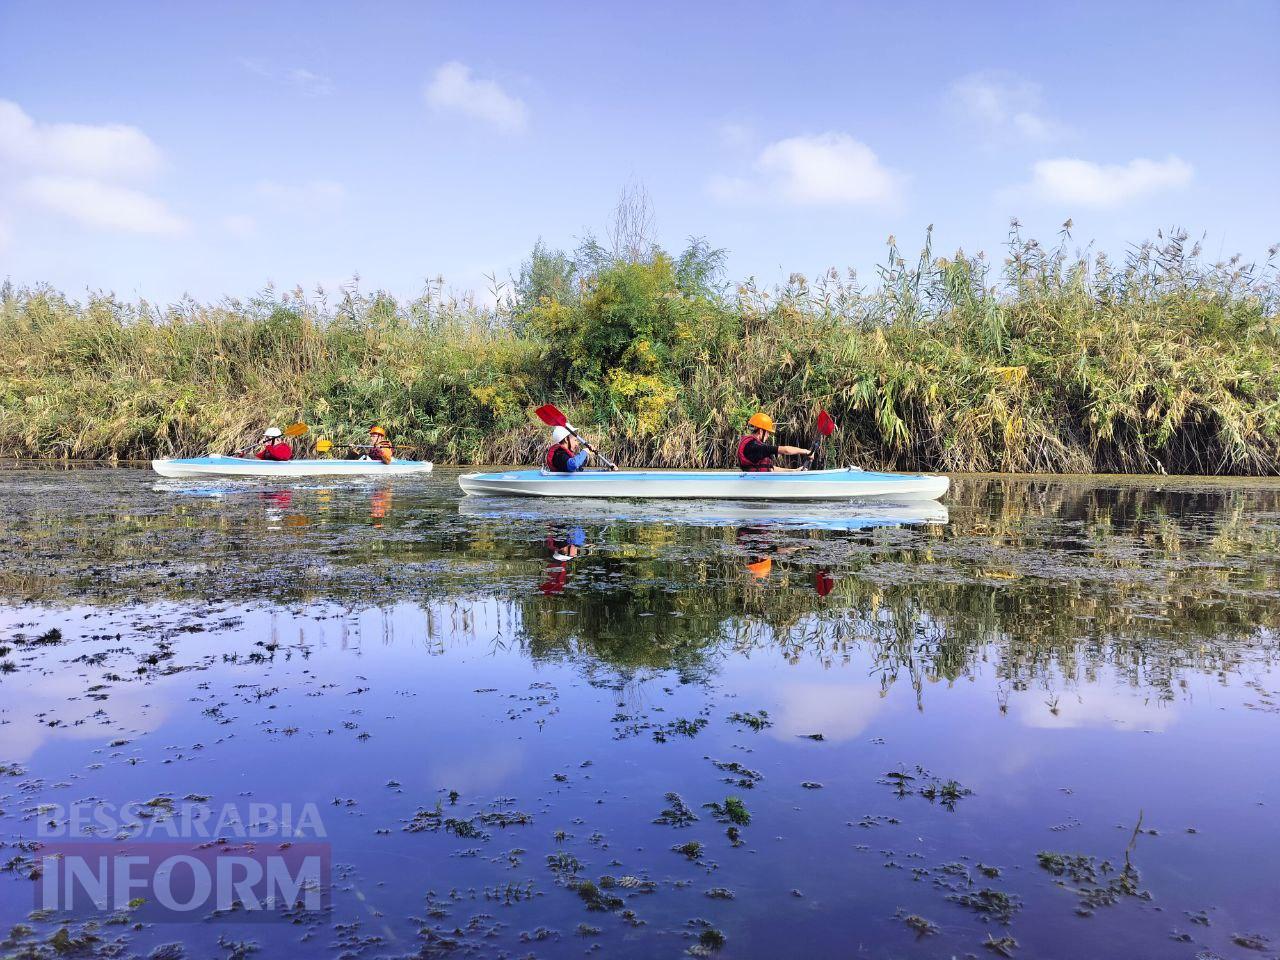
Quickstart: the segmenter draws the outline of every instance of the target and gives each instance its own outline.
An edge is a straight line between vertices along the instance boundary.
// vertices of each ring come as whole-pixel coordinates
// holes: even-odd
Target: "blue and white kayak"
[[[218,455],[183,459],[154,459],[151,464],[156,473],[166,478],[192,478],[212,476],[287,478],[319,476],[382,477],[429,473],[434,465],[428,461],[393,460],[389,465],[376,460],[310,459],[298,459],[281,462]]]
[[[896,474],[864,471],[852,468],[788,472],[691,471],[629,470],[556,473],[536,469],[464,474],[457,479],[464,493],[475,496],[524,496],[590,498],[621,498],[767,500],[786,501],[872,499],[892,501],[937,500],[948,491],[950,480],[943,476]]]

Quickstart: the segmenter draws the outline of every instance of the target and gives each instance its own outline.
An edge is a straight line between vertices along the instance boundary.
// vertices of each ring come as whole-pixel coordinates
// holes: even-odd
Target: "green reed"
[[[980,255],[935,256],[929,244],[909,263],[892,240],[875,284],[833,271],[813,279],[796,274],[776,289],[721,281],[723,254],[699,241],[675,257],[654,247],[615,257],[590,240],[572,256],[539,247],[494,309],[443,295],[436,285],[407,303],[350,288],[337,298],[270,289],[249,300],[159,305],[96,294],[81,304],[47,288],[0,290],[0,454],[14,457],[123,459],[235,449],[268,423],[306,420],[313,439],[356,440],[375,422],[438,463],[533,462],[545,440],[529,410],[550,399],[624,463],[669,466],[726,466],[733,441],[755,408],[772,411],[787,441],[808,442],[817,409],[828,408],[842,428],[828,443],[828,462],[907,470],[1273,474],[1280,468],[1280,291],[1273,248],[1266,263],[1206,263],[1181,231],[1141,245],[1120,264],[1093,252],[1069,252],[1067,230],[1052,249],[1022,237],[1015,222],[1002,264]]]

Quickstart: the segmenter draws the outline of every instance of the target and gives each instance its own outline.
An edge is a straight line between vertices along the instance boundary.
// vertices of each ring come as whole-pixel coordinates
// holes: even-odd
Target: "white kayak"
[[[381,477],[428,473],[434,467],[430,461],[393,460],[389,465],[375,460],[311,459],[298,459],[281,462],[219,455],[193,458],[152,460],[152,466],[156,473],[166,478],[190,478],[214,476],[285,478],[320,476]]]
[[[895,501],[937,500],[948,491],[950,480],[943,476],[895,474],[864,471],[852,468],[790,472],[689,471],[630,470],[554,473],[538,469],[464,474],[457,479],[465,494],[484,496],[529,496],[585,498],[624,498],[766,500],[782,501],[876,499]]]

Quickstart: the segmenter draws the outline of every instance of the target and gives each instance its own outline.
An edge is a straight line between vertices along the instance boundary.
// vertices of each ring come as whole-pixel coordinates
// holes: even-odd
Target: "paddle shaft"
[[[821,449],[823,438],[820,434],[815,441],[806,462],[804,469],[811,469],[815,464],[820,462],[819,458],[821,453]]]
[[[330,449],[362,449],[364,450],[375,449],[374,445],[364,444],[331,444]],[[394,449],[424,449],[424,445],[410,444],[398,444],[393,444]]]
[[[616,464],[603,455],[581,436],[572,425],[565,423],[564,426],[582,445],[586,449],[590,452],[609,468],[614,470],[618,469]]]

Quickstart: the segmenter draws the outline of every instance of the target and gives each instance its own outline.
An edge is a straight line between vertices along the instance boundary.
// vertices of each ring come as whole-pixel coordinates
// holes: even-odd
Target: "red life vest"
[[[293,452],[292,448],[288,443],[282,441],[265,445],[256,455],[256,459],[281,462],[292,460]]]
[[[756,439],[753,435],[749,434],[740,439],[737,448],[736,456],[738,465],[743,471],[752,472],[760,472],[772,470],[773,462],[772,458],[767,457],[757,462],[750,461],[745,454],[746,448],[750,442]]]
[[[563,448],[568,456],[568,448],[564,448],[562,443],[556,443],[549,446],[546,451],[544,457],[544,465],[546,470],[553,472],[566,472],[564,471],[557,471],[554,465],[554,459],[556,451]]]

